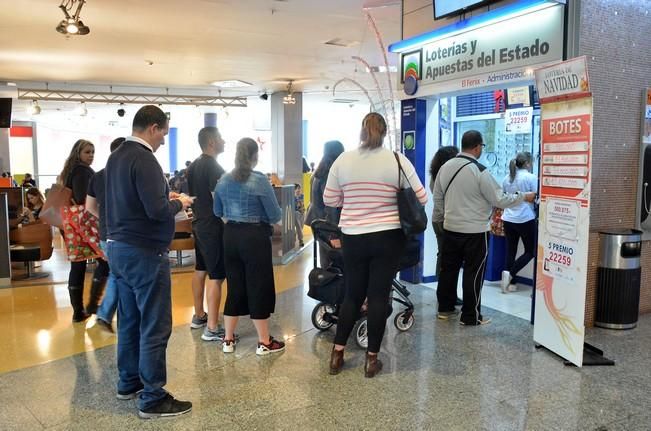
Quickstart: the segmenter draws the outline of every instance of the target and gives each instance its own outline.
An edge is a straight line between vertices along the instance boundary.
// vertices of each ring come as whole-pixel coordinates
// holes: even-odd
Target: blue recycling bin
[[[505,266],[506,238],[502,236],[497,236],[489,233],[488,254],[484,279],[488,281],[499,281],[502,277],[502,272]]]

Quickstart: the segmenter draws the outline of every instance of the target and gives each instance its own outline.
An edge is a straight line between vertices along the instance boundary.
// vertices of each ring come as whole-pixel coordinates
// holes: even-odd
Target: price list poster
[[[534,341],[540,344],[578,366],[582,366],[585,329],[584,318],[588,262],[588,245],[590,218],[592,121],[592,102],[585,59],[582,57],[537,70],[536,79],[542,107],[541,120],[542,145],[541,150],[541,178],[538,238]]]

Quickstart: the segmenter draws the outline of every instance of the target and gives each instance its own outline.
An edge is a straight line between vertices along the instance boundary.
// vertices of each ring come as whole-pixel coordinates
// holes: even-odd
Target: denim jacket
[[[224,218],[229,221],[249,223],[262,223],[274,224],[281,220],[281,210],[276,198],[272,187],[267,177],[259,171],[253,171],[245,183],[236,182],[231,173],[226,174],[220,179],[215,188],[213,209],[216,216]]]

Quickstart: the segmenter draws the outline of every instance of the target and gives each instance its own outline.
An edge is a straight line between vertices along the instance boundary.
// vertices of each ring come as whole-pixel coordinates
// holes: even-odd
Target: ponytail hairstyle
[[[372,112],[365,116],[362,122],[362,128],[360,134],[360,139],[361,143],[360,148],[369,150],[382,147],[384,138],[385,138],[387,131],[387,125],[385,120],[381,114]]]
[[[232,172],[233,178],[238,182],[246,182],[250,176],[254,166],[257,164],[258,158],[258,145],[255,140],[248,138],[243,138],[236,144],[235,167]]]
[[[76,165],[81,163],[80,155],[84,149],[88,146],[93,146],[92,142],[84,139],[79,139],[74,144],[68,157],[65,162],[63,169],[57,179],[57,183],[61,185],[65,185],[68,177]]]
[[[516,155],[516,158],[512,159],[509,164],[510,182],[513,183],[516,177],[517,169],[524,169],[527,164],[532,164],[532,154],[529,152],[521,152]]]

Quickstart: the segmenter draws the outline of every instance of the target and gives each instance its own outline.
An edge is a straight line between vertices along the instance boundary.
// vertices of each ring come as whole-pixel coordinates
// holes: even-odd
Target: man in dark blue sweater
[[[166,382],[166,347],[172,328],[170,267],[168,259],[168,247],[173,237],[175,214],[191,205],[192,199],[183,195],[171,194],[162,170],[153,154],[163,143],[168,131],[168,119],[165,113],[156,106],[146,105],[137,112],[133,121],[133,134],[110,156],[105,169],[105,189],[107,241],[107,250],[118,291],[118,363],[119,377],[117,398],[124,400],[136,398],[140,418],[176,416],[191,411],[191,402],[175,400],[164,388]]]

